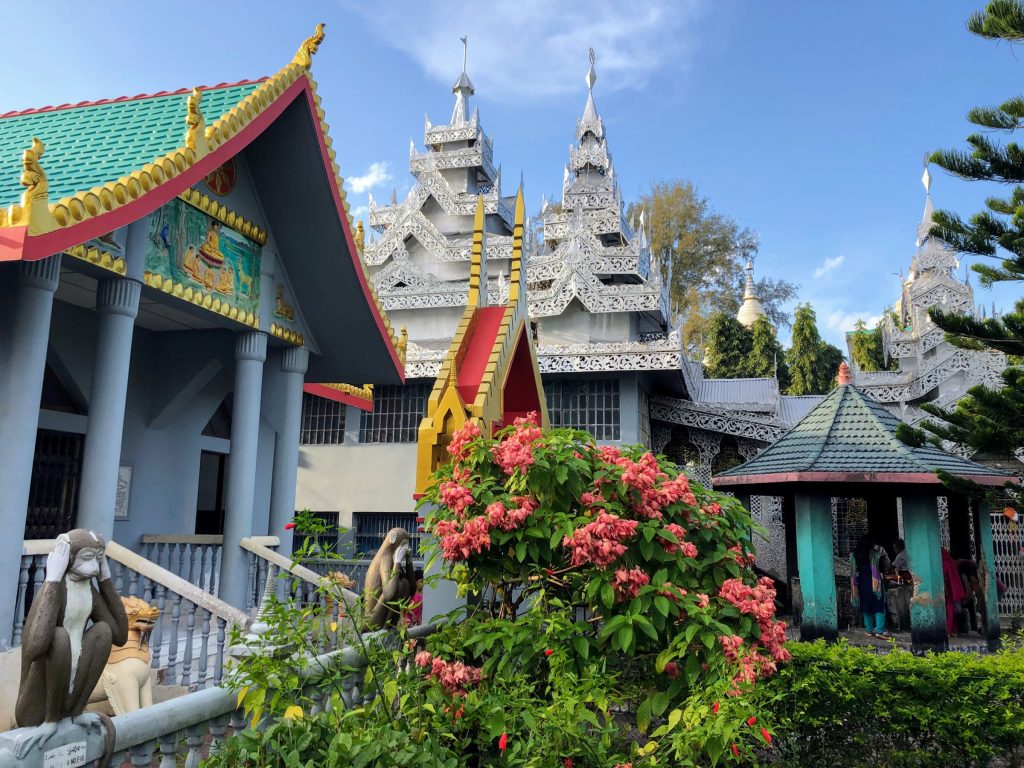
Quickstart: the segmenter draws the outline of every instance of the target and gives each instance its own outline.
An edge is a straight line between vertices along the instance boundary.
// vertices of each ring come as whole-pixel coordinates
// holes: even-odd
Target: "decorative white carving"
[[[787,427],[775,418],[762,415],[749,415],[701,403],[660,396],[651,398],[650,406],[651,418],[702,430],[742,437],[768,444],[772,443],[787,431]]]

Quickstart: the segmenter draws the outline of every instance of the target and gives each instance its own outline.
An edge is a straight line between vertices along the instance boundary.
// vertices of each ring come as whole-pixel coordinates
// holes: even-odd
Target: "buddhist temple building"
[[[363,382],[400,386],[404,376],[400,333],[392,326],[360,258],[311,64],[324,35],[322,24],[285,66],[271,76],[234,83],[0,114],[0,432],[0,500],[8,533],[0,544],[0,652],[18,644],[26,608],[43,576],[46,542],[72,527],[91,527],[133,558],[132,572],[119,560],[124,590],[181,610],[213,642],[223,643],[225,618],[251,607],[254,564],[240,544],[247,537],[268,536],[287,553],[294,502],[304,384],[310,381],[338,400],[362,404]],[[161,576],[136,553],[163,557]],[[191,576],[207,596],[182,589]]]

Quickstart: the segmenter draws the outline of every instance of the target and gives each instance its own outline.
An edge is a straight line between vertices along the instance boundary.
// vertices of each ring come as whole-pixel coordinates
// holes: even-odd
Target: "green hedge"
[[[903,651],[879,654],[842,643],[829,646],[819,642],[787,644],[794,658],[756,692],[760,704],[775,715],[777,738],[767,764],[785,766],[871,766],[875,768],[915,768],[989,766],[1005,768],[1024,766],[1024,650],[1018,647],[985,656],[953,652],[919,657]]]

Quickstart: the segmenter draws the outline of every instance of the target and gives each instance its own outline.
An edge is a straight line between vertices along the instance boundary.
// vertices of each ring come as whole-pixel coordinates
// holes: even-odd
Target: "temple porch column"
[[[101,533],[109,542],[113,533],[114,514],[134,327],[141,291],[141,283],[131,280],[118,278],[99,281],[96,308],[99,318],[96,350],[88,409],[88,424],[83,453],[82,475],[79,493],[77,525]]]
[[[973,514],[977,515],[975,523],[979,548],[978,557],[979,575],[985,594],[985,633],[989,650],[995,651],[1000,643],[999,599],[996,578],[996,568],[990,507],[983,497],[975,501]]]
[[[909,495],[903,497],[903,510],[906,548],[908,559],[908,567],[914,578],[914,587],[910,605],[912,646],[916,650],[945,650],[948,646],[945,600],[937,501],[936,495]]]
[[[0,583],[7,585],[0,593],[0,651],[11,648],[18,581],[32,472],[42,386],[44,375],[54,294],[59,282],[61,256],[8,267],[12,274],[17,269],[17,283],[9,316],[9,348],[0,359],[0,467],[0,507],[3,511],[7,535],[0,537]]]
[[[245,595],[248,579],[247,554],[238,544],[242,538],[252,535],[257,458],[262,394],[263,368],[267,352],[267,335],[260,332],[245,332],[238,336],[235,349],[236,365],[232,413],[231,440],[226,487],[224,532],[219,597],[237,608],[244,610],[246,604]]]
[[[306,349],[289,346],[282,355],[281,368],[283,376],[283,420],[275,444],[269,520],[269,534],[280,537],[279,553],[289,556],[293,550],[293,532],[283,527],[294,518],[298,458],[301,423],[304,375],[307,369],[309,355]]]
[[[833,554],[832,521],[830,498],[823,494],[796,493],[794,501],[796,532],[796,543],[798,567],[803,604],[800,632],[801,640],[825,639],[833,642],[838,636],[837,603]]]

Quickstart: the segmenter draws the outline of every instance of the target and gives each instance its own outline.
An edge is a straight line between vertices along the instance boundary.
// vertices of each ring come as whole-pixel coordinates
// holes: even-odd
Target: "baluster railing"
[[[29,569],[32,564],[33,559],[31,555],[23,555],[20,566],[16,599],[15,620],[13,636],[13,643],[15,646],[20,645],[25,615],[27,614],[26,605],[26,598],[29,576]]]
[[[195,620],[196,605],[189,600],[186,605],[186,610],[184,650],[181,668],[180,684],[187,687],[191,685],[191,678],[193,661]]]
[[[155,599],[156,605],[160,613],[158,620],[151,633],[150,643],[152,659],[152,668],[159,669],[162,655],[162,646],[164,634],[163,629],[165,622],[165,618],[164,614],[166,603],[166,588],[160,584],[156,584]]]
[[[209,654],[208,646],[211,626],[210,621],[210,613],[202,608],[198,608],[201,617],[200,628],[200,648],[197,669],[197,684],[199,688],[204,687],[208,676]]]
[[[171,597],[170,632],[169,635],[167,669],[170,684],[177,684],[178,678],[176,671],[177,665],[180,613],[181,595],[172,592]]]

